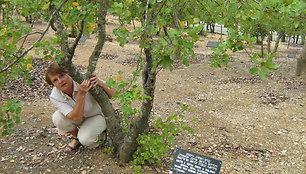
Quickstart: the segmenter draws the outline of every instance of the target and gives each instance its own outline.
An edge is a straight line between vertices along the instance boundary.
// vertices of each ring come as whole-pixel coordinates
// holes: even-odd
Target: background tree
[[[258,1],[248,0],[250,1],[242,1],[238,0],[236,1],[225,1],[223,11],[223,19],[217,22],[223,24],[228,28],[228,36],[226,42],[218,45],[218,48],[213,50],[215,55],[212,60],[214,66],[220,66],[229,62],[230,57],[226,52],[228,49],[234,52],[241,50],[245,50],[249,55],[252,61],[258,65],[250,70],[252,74],[259,74],[262,79],[266,79],[271,70],[279,68],[273,61],[273,57],[277,54],[272,53],[271,47],[272,33],[280,33],[280,35],[294,33],[305,33],[305,3],[299,0],[289,0],[291,1],[284,0],[280,1],[276,0],[268,1],[264,0]],[[258,33],[264,40],[265,36],[269,36],[266,52],[264,48],[264,43],[262,40],[260,52],[254,52],[250,44],[255,42],[253,37],[254,33]],[[275,45],[274,52],[276,52],[278,45]]]
[[[304,46],[298,59],[297,58],[297,62],[296,75],[299,76],[302,74],[303,71],[306,75],[306,44],[304,44]]]

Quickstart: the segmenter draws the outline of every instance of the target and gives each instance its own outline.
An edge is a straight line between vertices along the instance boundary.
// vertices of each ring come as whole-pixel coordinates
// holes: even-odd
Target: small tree
[[[306,75],[306,44],[304,44],[304,46],[298,59],[297,60],[296,75],[296,76],[300,76],[302,73],[303,71]]]

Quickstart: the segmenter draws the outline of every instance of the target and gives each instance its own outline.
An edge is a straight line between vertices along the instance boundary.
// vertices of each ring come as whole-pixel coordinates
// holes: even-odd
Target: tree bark
[[[304,44],[304,46],[298,59],[297,60],[296,75],[296,76],[300,76],[302,73],[303,72],[304,72],[306,76],[306,44]]]

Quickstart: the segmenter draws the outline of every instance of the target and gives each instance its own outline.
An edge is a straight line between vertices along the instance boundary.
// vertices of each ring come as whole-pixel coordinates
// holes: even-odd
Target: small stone
[[[24,148],[21,146],[15,150],[19,151],[17,152],[19,152]]]
[[[33,158],[33,160],[37,160],[41,158],[40,157],[39,158],[36,154]]]
[[[286,154],[287,150],[282,150],[281,152],[284,156]]]

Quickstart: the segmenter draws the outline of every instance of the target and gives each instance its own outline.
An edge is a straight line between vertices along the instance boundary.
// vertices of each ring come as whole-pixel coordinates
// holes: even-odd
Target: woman
[[[102,87],[107,94],[110,99],[114,93],[114,90],[108,88],[102,81],[97,78],[95,74],[92,75],[92,78],[85,80],[80,84],[77,84],[68,74],[66,70],[61,67],[56,63],[51,63],[47,69],[45,75],[45,79],[47,83],[53,86],[52,91],[50,95],[50,100],[57,110],[52,116],[53,123],[57,127],[59,134],[65,134],[67,133],[71,135],[73,139],[66,147],[65,150],[66,152],[74,150],[81,144],[89,147],[96,148],[99,144],[99,137],[106,128],[106,123],[101,108],[97,102],[89,92],[90,89],[98,86]]]

